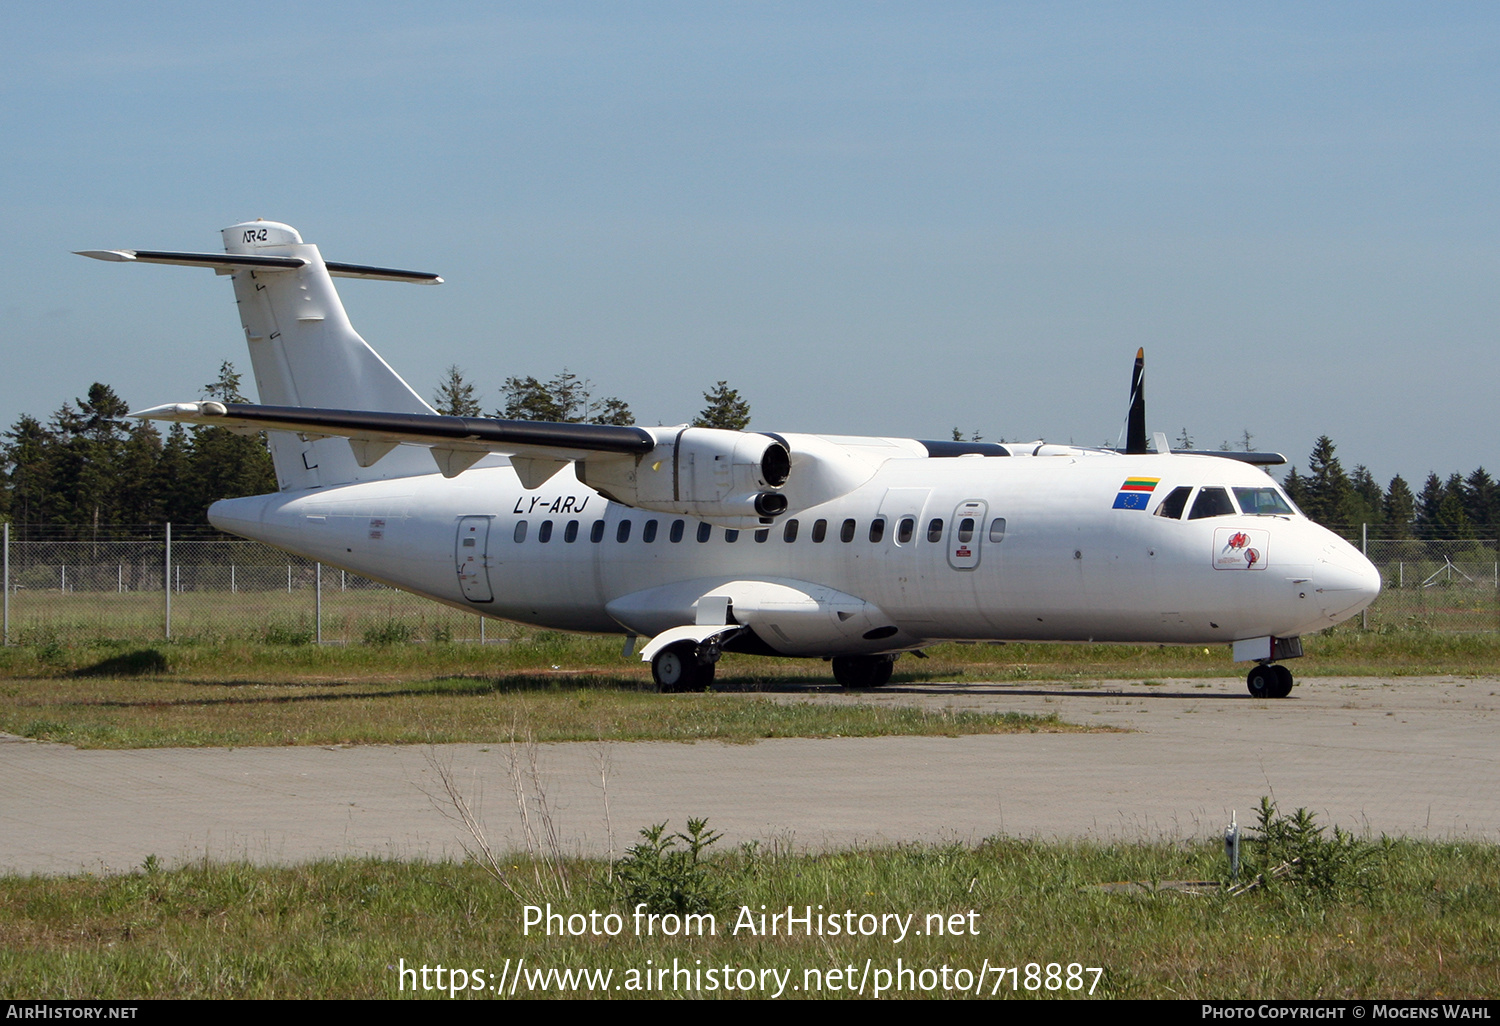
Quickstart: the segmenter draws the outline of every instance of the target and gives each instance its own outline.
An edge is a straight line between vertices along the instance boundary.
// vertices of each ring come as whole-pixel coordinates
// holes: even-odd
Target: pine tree
[[[1357,523],[1377,527],[1383,525],[1383,508],[1384,492],[1367,467],[1358,464],[1350,478],[1349,524]]]
[[[1465,512],[1471,524],[1477,529],[1488,534],[1500,518],[1500,488],[1481,465],[1464,480],[1462,488],[1462,501]]]
[[[118,523],[131,525],[156,524],[163,520],[163,494],[158,486],[157,469],[162,457],[162,442],[160,434],[151,422],[141,422],[132,431],[121,452],[118,479],[121,485],[117,508]],[[181,487],[183,482],[177,481],[174,486]]]
[[[186,477],[177,481],[174,486],[183,496],[177,514],[187,513],[186,523],[206,524],[208,507],[220,499],[275,492],[276,488],[274,468],[263,433],[242,434],[230,428],[197,426],[192,429]],[[207,398],[226,403],[244,403],[248,401],[240,390],[241,375],[235,371],[232,363],[226,361],[221,364],[217,378],[202,387]]]
[[[1392,478],[1382,502],[1383,521],[1385,535],[1395,539],[1411,539],[1416,514],[1415,499],[1408,485],[1402,476],[1398,475]]]
[[[707,404],[693,422],[694,426],[715,428],[734,431],[742,431],[750,425],[751,415],[749,403],[741,397],[737,390],[730,388],[725,380],[719,380],[714,387],[702,394]]]
[[[1336,446],[1327,435],[1319,437],[1309,458],[1309,472],[1306,484],[1306,500],[1300,504],[1305,513],[1316,522],[1330,527],[1347,526],[1350,522],[1349,500],[1352,493],[1349,481],[1335,453]]]
[[[602,401],[598,406],[597,412],[590,418],[591,422],[605,425],[620,426],[630,426],[635,424],[635,417],[627,404],[617,398],[609,397]]]
[[[502,388],[506,404],[493,414],[503,419],[571,423],[581,422],[626,425],[635,423],[634,416],[625,402],[615,397],[593,398],[593,383],[565,369],[545,384],[534,377],[507,378]]]
[[[445,372],[445,376],[434,395],[433,406],[439,414],[460,417],[482,417],[481,407],[475,386],[466,380],[462,370],[456,365],[450,365]]]
[[[181,423],[172,423],[167,433],[156,468],[155,479],[156,489],[161,498],[160,512],[163,520],[173,523],[192,523],[202,511],[195,492],[184,485],[190,480],[192,463],[192,444],[187,431]]]
[[[19,525],[38,525],[49,521],[55,458],[58,441],[56,435],[33,416],[23,414],[5,435],[7,440],[3,452],[5,483],[8,500],[8,514],[11,521]]]
[[[1307,498],[1307,485],[1306,478],[1298,474],[1296,466],[1292,465],[1283,481],[1283,488],[1288,497],[1297,508],[1305,510],[1304,504]]]
[[[1443,479],[1433,471],[1428,471],[1427,483],[1422,484],[1422,493],[1416,497],[1416,534],[1420,538],[1434,538],[1443,536],[1438,524],[1442,518],[1443,498]]]

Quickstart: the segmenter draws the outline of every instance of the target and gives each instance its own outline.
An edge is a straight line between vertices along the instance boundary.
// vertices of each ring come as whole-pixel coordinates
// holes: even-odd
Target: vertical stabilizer
[[[1146,433],[1144,385],[1144,352],[1142,346],[1137,353],[1132,373],[1130,402],[1127,419],[1126,446],[1124,451],[1128,454],[1143,454],[1148,451]]]
[[[232,270],[235,295],[249,348],[260,403],[270,405],[425,414],[435,412],[354,330],[335,289],[328,268],[316,246],[304,243],[295,228],[275,222],[256,221],[234,225],[222,231],[226,254],[301,258],[302,266],[285,268],[239,267]],[[369,468],[361,468],[347,440],[270,431],[269,439],[279,485],[284,490],[432,473],[432,460],[422,448],[398,447]]]

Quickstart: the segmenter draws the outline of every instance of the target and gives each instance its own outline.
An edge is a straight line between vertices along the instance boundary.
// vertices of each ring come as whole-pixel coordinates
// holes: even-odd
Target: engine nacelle
[[[581,481],[613,501],[641,509],[690,516],[731,526],[750,526],[785,512],[788,504],[780,490],[790,474],[791,456],[783,443],[767,435],[708,428],[684,427],[648,429],[657,440],[656,448],[644,456],[594,456],[576,463],[576,474]]]

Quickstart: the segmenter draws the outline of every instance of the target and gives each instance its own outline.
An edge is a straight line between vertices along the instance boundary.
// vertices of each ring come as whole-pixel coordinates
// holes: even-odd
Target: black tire
[[[1273,691],[1278,685],[1278,676],[1276,672],[1276,668],[1270,665],[1259,664],[1249,670],[1246,680],[1248,690],[1253,698],[1268,698],[1273,697]]]
[[[1276,672],[1276,682],[1270,692],[1270,697],[1279,699],[1289,697],[1294,685],[1294,677],[1290,670],[1283,665],[1277,664],[1270,668]]]
[[[672,644],[656,654],[652,661],[652,677],[662,693],[677,693],[700,690],[710,685],[714,676],[715,666],[713,662],[703,663],[699,658],[697,645],[689,641]]]
[[[848,656],[834,657],[831,661],[834,677],[837,683],[846,689],[859,690],[879,687],[888,683],[893,673],[894,656],[886,655],[876,656]]]

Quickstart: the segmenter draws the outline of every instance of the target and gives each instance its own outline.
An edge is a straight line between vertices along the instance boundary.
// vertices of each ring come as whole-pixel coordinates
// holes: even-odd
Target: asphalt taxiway
[[[545,808],[568,851],[600,853],[628,846],[641,826],[667,820],[680,830],[688,817],[707,817],[729,844],[752,840],[808,848],[921,841],[974,841],[993,834],[1054,838],[1172,838],[1218,834],[1234,812],[1248,825],[1263,794],[1361,834],[1500,840],[1500,678],[1308,678],[1286,700],[1252,700],[1239,679],[984,685],[904,684],[865,695],[782,693],[777,700],[915,702],[934,707],[1054,712],[1067,721],[1124,730],[977,736],[769,740],[746,745],[649,743],[510,745],[311,747],[87,751],[0,735],[0,872],[125,871],[152,855],[169,864],[203,858],[284,863],[347,855],[436,858],[458,856],[468,838],[444,790],[444,774],[478,811],[492,845],[525,846],[515,787],[524,788],[534,825]]]

